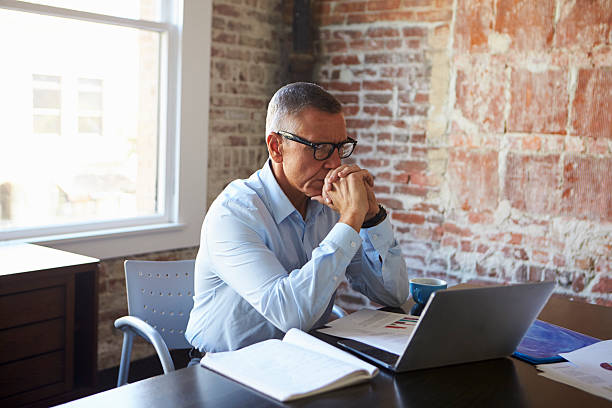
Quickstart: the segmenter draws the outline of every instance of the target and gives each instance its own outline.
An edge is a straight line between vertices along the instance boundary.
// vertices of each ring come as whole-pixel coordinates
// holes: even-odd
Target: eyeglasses
[[[357,141],[349,137],[344,141],[336,144],[332,143],[313,143],[294,134],[284,131],[277,131],[276,133],[289,140],[309,146],[313,149],[313,155],[316,160],[323,161],[329,158],[333,153],[336,148],[338,150],[340,158],[347,158],[352,154],[357,143]]]

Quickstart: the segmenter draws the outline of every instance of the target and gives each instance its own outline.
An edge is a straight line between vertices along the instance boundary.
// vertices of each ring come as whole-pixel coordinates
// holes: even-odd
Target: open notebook
[[[289,329],[282,341],[277,339],[267,340],[235,351],[212,353],[208,353],[201,359],[201,365],[219,373],[280,401],[289,401],[329,391],[368,380],[377,375],[379,371],[376,367],[297,329]]]

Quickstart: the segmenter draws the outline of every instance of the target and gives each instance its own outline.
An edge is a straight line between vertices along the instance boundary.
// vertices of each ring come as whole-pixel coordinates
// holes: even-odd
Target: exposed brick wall
[[[209,138],[208,201],[209,205],[229,182],[237,178],[246,178],[262,165],[267,157],[265,142],[265,119],[267,103],[271,95],[287,81],[288,44],[291,25],[283,21],[283,0],[213,0],[211,83],[211,100]]]
[[[348,132],[360,141],[354,160],[375,173],[378,199],[389,207],[411,275],[443,276],[452,284],[470,281],[522,282],[556,279],[558,293],[583,301],[612,305],[612,56],[612,1],[521,0],[385,0],[357,1],[315,0],[313,5],[318,22],[316,80],[345,102]]]

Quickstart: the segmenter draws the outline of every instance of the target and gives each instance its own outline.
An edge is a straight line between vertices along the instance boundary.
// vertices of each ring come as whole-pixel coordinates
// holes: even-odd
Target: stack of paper
[[[612,401],[612,340],[608,340],[599,342],[572,352],[559,354],[568,361],[566,362],[551,364],[543,364],[536,366],[542,376],[577,388]]]
[[[418,317],[404,314],[399,314],[377,310],[363,309],[344,317],[328,323],[329,328],[318,329],[319,332],[339,337],[346,338],[358,341],[398,355],[402,354],[407,344],[411,334],[414,330],[418,321]]]

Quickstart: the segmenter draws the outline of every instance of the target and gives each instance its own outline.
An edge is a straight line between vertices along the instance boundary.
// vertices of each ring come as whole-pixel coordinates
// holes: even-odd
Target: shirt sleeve
[[[362,250],[355,255],[347,270],[347,279],[353,288],[366,296],[374,302],[387,306],[399,307],[406,301],[409,295],[409,280],[405,262],[402,256],[400,247],[393,235],[391,224],[388,218],[378,225],[370,228],[361,229],[360,234],[362,240]]]
[[[220,278],[258,311],[263,316],[280,330],[286,331],[292,328],[298,328],[305,331],[310,330],[325,311],[337,288],[344,278],[346,269],[351,260],[360,248],[361,239],[355,230],[344,224],[336,224],[318,246],[313,250],[311,259],[299,269],[290,271],[285,269],[271,250],[267,247],[263,236],[258,233],[256,225],[252,219],[246,221],[229,212],[216,217],[208,217],[203,233],[207,243],[209,261]]]

